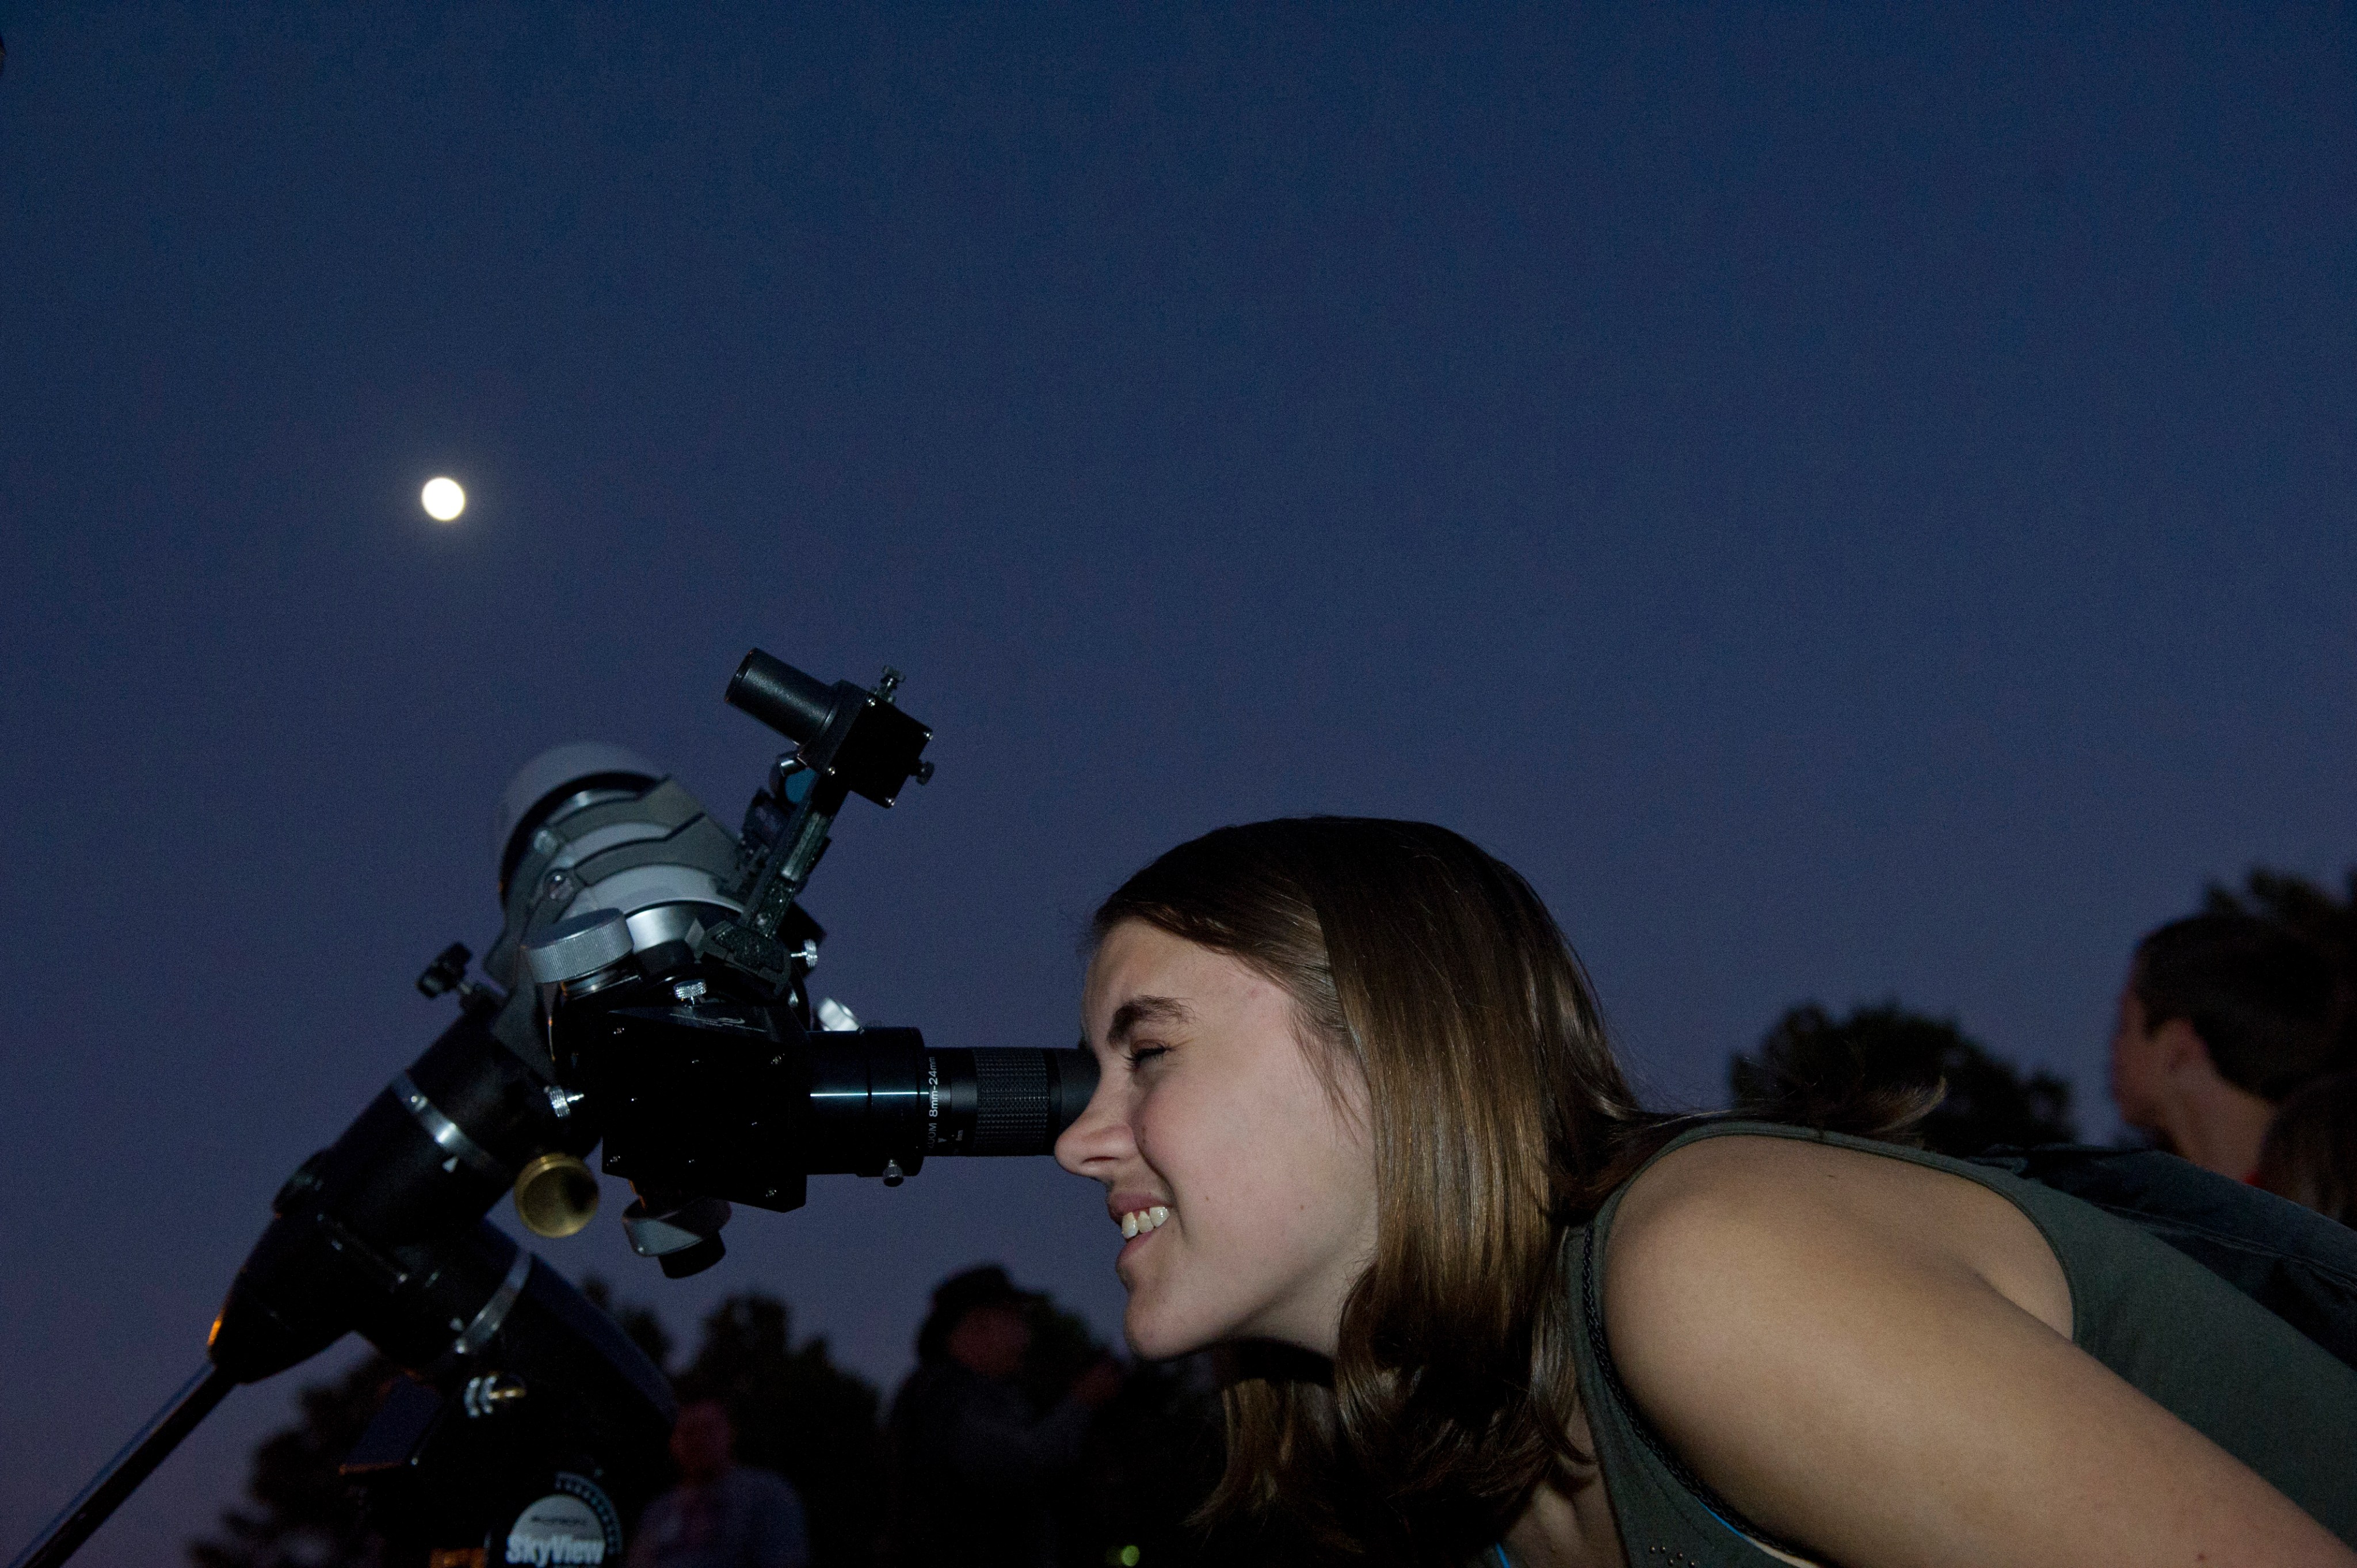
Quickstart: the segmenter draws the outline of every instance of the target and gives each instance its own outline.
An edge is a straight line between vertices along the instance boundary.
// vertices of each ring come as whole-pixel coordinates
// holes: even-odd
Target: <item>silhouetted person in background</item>
[[[791,1484],[772,1472],[734,1464],[734,1428],[724,1403],[707,1398],[684,1403],[678,1413],[670,1449],[683,1477],[680,1484],[648,1505],[629,1554],[630,1568],[806,1568],[810,1556],[802,1502]]]
[[[2321,947],[2281,923],[2244,914],[2209,913],[2172,922],[2149,933],[2138,945],[2123,993],[2112,1047],[2111,1089],[2123,1120],[2195,1165],[2240,1179],[2255,1178],[2264,1140],[2279,1104],[2304,1085],[2347,1064],[2352,1002],[2349,981]]]
[[[2257,1185],[2299,1203],[2342,1224],[2357,1228],[2357,1071],[2345,1071],[2322,1077],[2301,1089],[2284,1102],[2268,1130],[2258,1164]]]
[[[900,1506],[896,1524],[899,1561],[907,1568],[1051,1568],[1057,1560],[1052,1489],[1073,1476],[1092,1412],[1120,1391],[1121,1373],[1112,1361],[1101,1361],[1083,1372],[1065,1397],[1043,1414],[1035,1409],[1018,1384],[1031,1345],[1035,1298],[1015,1288],[1003,1269],[990,1264],[956,1274],[939,1285],[917,1342],[919,1363],[895,1398],[890,1424],[899,1469]]]

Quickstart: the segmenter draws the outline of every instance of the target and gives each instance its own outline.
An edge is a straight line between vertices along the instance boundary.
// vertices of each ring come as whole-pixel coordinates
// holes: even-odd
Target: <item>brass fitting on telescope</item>
[[[515,1181],[513,1197],[518,1216],[527,1230],[543,1238],[560,1239],[571,1236],[587,1227],[597,1212],[600,1195],[598,1180],[583,1160],[570,1154],[553,1152],[541,1155],[522,1167]]]

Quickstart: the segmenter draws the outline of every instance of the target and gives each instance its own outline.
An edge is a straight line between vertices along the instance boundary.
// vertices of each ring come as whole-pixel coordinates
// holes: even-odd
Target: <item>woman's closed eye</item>
[[[1124,1054],[1125,1059],[1133,1070],[1140,1069],[1148,1063],[1168,1054],[1168,1047],[1158,1044],[1139,1044],[1129,1047]]]

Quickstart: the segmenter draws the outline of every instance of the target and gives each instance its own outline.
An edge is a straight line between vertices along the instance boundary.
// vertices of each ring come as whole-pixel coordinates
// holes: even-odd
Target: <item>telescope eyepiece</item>
[[[727,686],[725,701],[799,744],[808,742],[823,734],[833,718],[839,696],[835,689],[756,648],[747,654]]]

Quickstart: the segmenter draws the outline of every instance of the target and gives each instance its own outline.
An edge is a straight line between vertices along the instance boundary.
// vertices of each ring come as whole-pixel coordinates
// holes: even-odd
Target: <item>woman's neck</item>
[[[1592,1464],[1561,1468],[1554,1478],[1542,1482],[1520,1517],[1506,1532],[1504,1543],[1513,1568],[1626,1568],[1626,1557],[1599,1470]],[[1564,1433],[1577,1452],[1595,1453],[1584,1412],[1573,1412]]]
[[[1566,1490],[1544,1482],[1523,1514],[1506,1534],[1504,1543],[1512,1568],[1628,1568],[1626,1556],[1599,1474],[1589,1467]],[[1813,1563],[1746,1535],[1750,1543],[1776,1560],[1797,1568],[1819,1568]]]

